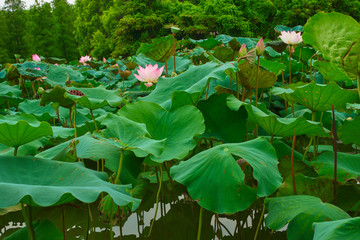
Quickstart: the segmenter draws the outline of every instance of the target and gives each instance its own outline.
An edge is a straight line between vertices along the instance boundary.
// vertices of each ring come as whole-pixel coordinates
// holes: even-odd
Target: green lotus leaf
[[[74,136],[75,130],[74,128],[65,128],[61,126],[52,126],[53,133],[53,137],[56,138],[70,138]]]
[[[346,144],[354,143],[360,146],[360,117],[356,117],[355,119],[350,120],[346,120],[343,125],[339,128],[338,133],[339,137],[345,145]]]
[[[340,68],[336,65],[329,62],[322,61],[318,61],[313,64],[313,65],[316,69],[317,68],[324,77],[326,80],[331,81],[339,82],[340,81],[346,81],[344,82],[351,80],[347,74]]]
[[[119,96],[120,94],[120,89],[116,90],[108,90],[102,85],[95,88],[77,88],[75,87],[67,88],[67,91],[64,96],[74,101],[78,104],[82,106],[91,110],[97,109],[106,106],[116,107],[121,104],[123,99]],[[71,92],[78,91],[85,95],[82,96],[76,95]]]
[[[352,240],[357,239],[360,235],[360,217],[357,217],[353,218],[334,221],[318,223],[314,223],[313,226],[315,230],[314,239],[319,240]]]
[[[102,191],[109,194],[118,206],[131,205],[133,211],[139,206],[140,200],[131,197],[128,191],[129,185],[118,185],[107,182],[108,177],[106,173],[98,172],[86,168],[81,162],[73,163],[62,162],[46,159],[39,159],[32,157],[0,157],[0,208],[3,208],[15,205],[20,202],[35,206],[50,206],[64,203],[77,199],[82,202],[89,203],[96,201]]]
[[[121,152],[120,148],[109,143],[102,138],[96,138],[89,133],[76,139],[78,142],[76,146],[76,153],[77,157],[81,158],[85,158],[97,161],[101,159],[105,159],[105,167],[109,169],[115,173],[118,169],[119,161]],[[138,176],[141,170],[140,167],[143,161],[143,159],[135,156],[133,152],[129,151],[125,151],[124,155],[122,168],[120,176],[120,182],[123,184],[135,184]]]
[[[350,48],[355,42],[359,40],[360,32],[360,24],[356,20],[349,16],[337,12],[328,13],[320,12],[309,19],[304,27],[303,40],[305,44],[312,45],[317,51],[321,52],[323,58],[328,61],[337,63],[339,64],[348,52]]]
[[[297,46],[294,53],[292,53],[292,58],[297,60],[307,66],[308,66],[309,62],[309,60],[313,57],[316,52],[313,48],[305,46]]]
[[[202,47],[203,49],[208,50],[212,49],[217,46],[221,44],[221,43],[222,42],[217,39],[212,38],[214,37],[210,37],[210,38],[198,40],[195,40],[190,38],[190,41],[198,46]]]
[[[244,43],[248,49],[251,49],[255,47],[259,39],[251,38],[239,37],[234,38],[239,42],[240,46]],[[230,42],[233,41],[234,37],[227,35],[221,34],[216,37],[216,40],[221,41],[224,45],[229,44],[230,46]]]
[[[298,195],[308,195],[320,198],[322,201],[331,202],[334,200],[333,180],[325,177],[312,177],[306,176],[301,173],[295,173],[295,180],[296,190]],[[280,187],[277,193],[276,197],[290,196],[294,194],[293,181],[291,175],[289,175]],[[290,173],[291,173],[291,169],[289,169]]]
[[[0,79],[5,79],[5,78],[7,74],[6,70],[4,69],[0,71]],[[0,66],[0,68],[1,68],[1,67]]]
[[[214,93],[208,100],[199,102],[198,107],[204,116],[206,129],[203,135],[204,137],[208,138],[212,137],[222,141],[225,143],[229,143],[242,142],[247,132],[246,129],[247,113],[245,108],[240,108],[236,111],[230,110],[226,104],[226,100],[229,95],[223,94],[219,95]]]
[[[237,76],[237,80],[241,85],[243,87],[249,90],[252,89],[256,89],[256,85],[257,67],[256,65],[252,65],[247,61],[246,61],[241,64],[237,67],[241,70],[236,72]],[[259,67],[258,83],[258,87],[261,88],[269,88],[273,86],[277,79],[276,74],[272,73],[274,72],[269,71],[262,67]]]
[[[360,37],[359,37],[356,43],[357,44],[352,45],[347,53],[344,57],[343,60],[342,65],[344,69],[350,78],[354,80],[354,81],[359,79],[360,77]],[[358,83],[356,84],[359,84],[359,80]],[[360,24],[358,24],[359,25],[360,27]]]
[[[190,105],[177,108],[169,111],[154,103],[140,101],[130,104],[128,104],[119,110],[118,115],[123,116],[142,125],[144,124],[151,137],[159,141],[164,142],[163,151],[159,156],[153,155],[151,159],[157,162],[162,162],[174,159],[182,159],[197,145],[193,139],[195,136],[203,133],[205,129],[204,120],[200,111],[193,106]]]
[[[5,81],[5,82],[0,83],[0,95],[1,97],[12,98],[19,98],[21,94],[21,90],[16,86],[9,86],[8,82]]]
[[[360,175],[360,154],[351,154],[339,152],[337,154],[337,177],[338,181],[345,182],[351,179],[357,179]],[[317,157],[316,161],[313,161],[312,164],[320,176],[325,176],[333,180],[334,174],[334,152],[324,152],[318,157]]]
[[[327,85],[319,84],[312,82],[302,86],[297,86],[293,89],[289,88],[283,93],[273,91],[272,93],[280,96],[284,99],[291,102],[298,103],[304,106],[314,112],[317,111],[324,111],[331,110],[332,105],[340,112],[346,111],[346,103],[359,103],[359,98],[358,94],[356,90],[352,90],[344,89],[340,87],[334,82],[329,82]]]
[[[316,136],[329,137],[329,131],[323,128],[319,122],[308,121],[304,117],[292,118],[281,118],[276,115],[272,113],[266,113],[252,105],[240,101],[232,95],[227,98],[227,104],[231,110],[236,111],[243,105],[248,112],[249,120],[258,124],[271,136],[276,136],[287,137],[294,136],[294,130],[296,129],[297,137],[304,134],[309,137]]]
[[[233,51],[227,47],[221,46],[217,46],[214,51],[213,56],[222,62],[232,61],[236,59],[233,59]],[[235,38],[234,39],[235,41]]]
[[[289,32],[294,31],[299,32],[303,31],[303,26],[299,25],[294,27],[293,28],[281,25],[277,25],[274,29],[274,30],[279,32],[283,31],[287,31]]]
[[[178,165],[171,168],[170,172],[174,180],[186,186],[191,197],[198,202],[198,204],[208,210],[218,213],[233,213],[247,209],[256,198],[256,196],[263,197],[271,194],[281,185],[282,179],[277,168],[278,163],[275,151],[271,145],[264,139],[260,138],[242,143],[233,143],[220,145],[199,153],[188,160],[182,162]],[[243,158],[253,169],[253,175],[258,184],[257,188],[246,185],[244,180],[245,175],[234,157]]]
[[[226,79],[226,75],[224,71],[229,68],[235,68],[234,66],[228,63],[220,66],[214,62],[209,62],[205,64],[200,66],[196,66],[192,65],[188,70],[181,74],[175,77],[171,78],[160,78],[154,91],[146,97],[140,99],[142,100],[159,104],[163,107],[169,109],[171,105],[171,95],[176,91],[185,91],[192,95],[192,96],[196,95],[196,102],[206,95],[206,87],[209,82],[210,86],[209,88],[208,97],[215,93],[214,87],[218,85],[218,83]],[[215,81],[209,81],[215,79]]]
[[[287,43],[286,45],[283,41],[271,41],[273,42],[268,42],[264,45],[266,46],[265,50],[269,47],[275,51],[275,52],[279,54],[280,53],[284,52],[287,47]]]
[[[339,184],[337,188],[337,202],[339,207],[346,211],[352,211],[356,212],[357,210],[360,206],[360,186],[354,181],[350,181],[345,184]]]
[[[48,138],[43,137],[30,142],[26,144],[20,146],[17,151],[17,156],[33,156],[37,154],[39,149],[45,147],[49,141]],[[0,155],[3,156],[14,156],[14,152],[16,150],[12,147],[7,146],[2,144],[0,144]]]
[[[56,117],[56,112],[53,107],[50,106],[52,105],[41,106],[40,104],[40,100],[32,100],[24,99],[26,100],[19,104],[19,110],[28,114],[32,114],[33,115],[40,121],[47,121],[52,118]]]
[[[33,226],[35,234],[36,240],[50,240],[48,239],[57,240],[63,240],[64,238],[63,233],[58,230],[54,223],[46,219],[47,220],[41,221],[43,222],[37,221],[33,222]],[[28,234],[27,227],[25,227],[19,230],[18,230],[11,235],[4,239],[5,240],[28,240]]]
[[[103,139],[106,141],[121,149],[126,150],[130,150],[134,152],[136,156],[140,157],[144,157],[150,154],[156,157],[160,156],[163,150],[165,142],[165,139],[152,139],[144,123],[140,123],[132,119],[112,114],[108,114],[102,122],[101,124],[105,126],[104,134],[109,139]],[[136,112],[132,112],[133,115]]]
[[[79,83],[84,81],[85,77],[81,74],[81,72],[71,69],[73,68],[62,66],[52,65],[45,80],[49,84],[54,87],[57,85],[62,86],[60,87],[65,87],[67,82],[69,83],[71,82],[75,82]]]
[[[0,143],[16,148],[20,146],[35,140],[44,136],[54,135],[50,124],[46,122],[39,122],[35,117],[31,115],[22,114],[20,115],[16,115],[0,116]]]
[[[260,58],[260,66],[261,66],[269,71],[273,73],[277,76],[281,74],[282,70],[284,70],[285,66],[283,63],[281,63],[273,61],[269,61],[264,58]]]
[[[134,61],[139,65],[145,68],[148,64],[154,65],[157,64],[159,68],[165,65],[165,63],[161,62],[157,62],[149,58],[142,54],[141,54],[134,56]],[[183,57],[176,56],[175,58],[176,68],[176,72],[181,72],[186,71],[189,67],[191,63],[191,60],[186,56],[181,56]],[[170,75],[174,70],[174,60],[175,59],[171,58],[167,61],[168,71]],[[163,73],[165,74],[166,70],[164,67]],[[133,72],[136,73],[136,71]]]
[[[312,196],[302,195],[296,195],[292,196],[264,199],[268,209],[268,214],[265,219],[266,226],[274,230],[278,230],[285,226],[288,222],[289,224],[287,230],[287,236],[289,240],[312,240],[314,233],[311,225],[315,222],[320,222],[344,219],[350,218],[350,216],[343,210],[329,203],[324,203],[318,198]]]
[[[360,104],[355,104],[347,103],[346,108],[349,109],[356,110],[360,110]]]
[[[232,40],[228,42],[228,43],[230,47],[233,51],[239,51],[241,47],[241,44],[236,40],[238,39],[234,38]]]
[[[137,51],[137,54],[143,53],[146,56],[157,62],[165,62],[169,60],[174,53],[176,46],[176,44],[174,45],[173,35],[167,35],[169,36],[154,39],[153,38],[152,43],[148,44],[142,43],[140,47]]]
[[[52,64],[64,64],[66,63],[66,59],[59,58],[53,57],[49,57],[45,59],[42,60],[45,62]]]
[[[51,103],[57,103],[61,106],[65,108],[69,108],[73,106],[74,105],[74,101],[68,98],[65,98],[64,95],[66,91],[66,90],[58,85],[57,84],[54,88],[46,91],[42,94],[40,104],[41,106],[45,106]]]

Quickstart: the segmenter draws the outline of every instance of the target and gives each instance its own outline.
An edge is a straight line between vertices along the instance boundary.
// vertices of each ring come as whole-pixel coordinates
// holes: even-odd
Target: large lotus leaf
[[[39,122],[35,117],[31,115],[22,114],[20,115],[16,115],[0,116],[0,143],[13,147],[18,147],[25,144],[44,136],[54,135],[50,124],[46,122]]]
[[[248,112],[249,120],[258,124],[270,135],[274,136],[289,137],[294,135],[295,128],[297,136],[305,134],[309,137],[316,136],[329,137],[329,132],[323,128],[319,122],[315,122],[307,120],[303,117],[293,118],[281,118],[276,115],[272,113],[266,113],[252,105],[240,101],[231,95],[227,99],[227,104],[231,110],[236,111],[243,105]]]
[[[67,88],[67,91],[64,95],[74,101],[78,104],[82,106],[92,110],[104,107],[105,106],[118,107],[116,106],[120,105],[123,99],[119,96],[120,94],[120,89],[116,90],[108,90],[102,85],[95,88],[77,88],[75,87]],[[71,91],[78,91],[84,94],[83,96],[76,95],[71,93]]]
[[[108,177],[106,173],[99,172],[86,168],[81,162],[73,163],[62,162],[46,159],[39,159],[32,157],[0,157],[0,208],[3,208],[15,205],[20,202],[35,206],[48,206],[65,203],[77,199],[82,202],[89,203],[96,201],[101,192],[107,192],[118,206],[122,206],[130,204],[133,211],[139,206],[140,200],[131,197],[128,191],[129,185],[118,185],[107,182]]]
[[[140,101],[131,104],[127,104],[126,106],[119,110],[118,114],[138,123],[145,124],[148,131],[153,138],[164,142],[163,150],[160,156],[151,156],[152,161],[162,162],[174,159],[182,159],[197,145],[193,139],[195,136],[203,133],[205,129],[203,116],[199,110],[195,107],[190,105],[177,108],[169,111],[154,103]]]
[[[52,105],[41,106],[40,104],[40,100],[28,100],[26,99],[25,101],[19,104],[19,110],[28,114],[31,114],[41,121],[46,121],[54,117],[56,117],[56,112],[53,107],[50,106]]]
[[[346,120],[343,125],[339,128],[338,133],[339,137],[345,145],[346,144],[354,143],[360,146],[360,117],[356,117],[355,119],[350,120]]]
[[[243,87],[249,90],[252,89],[256,89],[256,83],[257,69],[257,65],[253,65],[251,64],[247,61],[245,61],[245,62],[239,65],[239,67],[240,71],[237,71],[237,79]],[[273,73],[260,66],[259,68],[258,79],[258,87],[261,88],[268,88],[273,86],[277,79],[276,74]]]
[[[259,39],[249,38],[240,37],[236,37],[237,43],[238,41],[241,46],[244,42],[248,49],[254,48]],[[216,40],[220,41],[224,44],[229,44],[230,46],[230,42],[233,41],[234,37],[227,35],[221,34],[216,37]]]
[[[121,149],[109,143],[102,138],[94,138],[91,134],[87,134],[78,138],[77,137],[78,143],[76,146],[76,153],[77,157],[82,158],[86,158],[98,161],[101,159],[105,159],[105,167],[109,169],[115,173],[118,169],[119,162],[121,151]],[[133,152],[129,151],[124,151],[123,162],[120,178],[120,182],[123,184],[136,183],[136,179],[141,171],[140,167],[143,161],[143,159],[135,156]]]
[[[0,96],[2,97],[19,98],[21,94],[21,90],[16,86],[9,86],[8,82],[4,82],[0,83]]]
[[[59,105],[65,108],[69,108],[73,106],[74,102],[73,100],[64,97],[66,90],[58,85],[57,85],[52,89],[48,90],[43,93],[41,97],[40,105],[43,106],[47,105],[53,102],[54,103],[59,103]]]
[[[68,67],[53,65],[52,65],[45,81],[54,87],[54,86],[58,85],[64,87],[66,86],[66,82],[81,82],[85,80],[85,78],[81,73],[80,71],[74,70],[72,68]]]
[[[284,52],[288,45],[281,41],[270,41],[272,42],[267,42],[265,46],[266,46],[265,51],[265,52],[269,52],[268,53],[271,57],[275,57],[281,55],[280,53]],[[270,52],[270,49],[273,49],[274,53]],[[271,53],[273,54],[270,54]]]
[[[338,181],[345,182],[351,179],[357,179],[360,175],[360,154],[351,154],[339,152],[337,154],[337,175]],[[313,161],[312,164],[320,176],[325,176],[329,178],[333,179],[334,175],[334,152],[324,152],[318,157],[317,157],[316,161]]]
[[[266,225],[273,230],[278,230],[285,226],[288,222],[287,236],[289,240],[312,240],[314,233],[311,225],[315,222],[321,222],[351,218],[345,211],[329,203],[324,203],[318,198],[312,196],[302,195],[295,195],[293,196],[264,199],[268,209],[268,214],[265,220]]]
[[[313,64],[313,65],[316,69],[317,68],[327,81],[334,81],[336,82],[341,81],[345,81],[351,80],[345,72],[340,68],[336,65],[329,62],[322,61],[318,61]]]
[[[343,59],[343,63],[342,64],[344,69],[351,79],[356,80],[360,78],[360,37],[359,37],[356,44],[352,45],[348,52]]]
[[[202,47],[203,49],[208,50],[212,49],[217,46],[221,44],[221,43],[222,42],[217,39],[212,38],[214,37],[210,37],[210,38],[198,40],[195,40],[190,38],[190,41],[198,46]]]
[[[360,25],[356,20],[349,16],[339,13],[334,12],[328,13],[320,12],[309,19],[304,27],[303,39],[304,43],[311,45],[318,51],[322,53],[323,58],[332,62],[340,63],[342,59],[347,53],[351,46],[359,39],[360,33]]]
[[[279,32],[284,31],[290,32],[293,31],[299,32],[303,31],[303,26],[299,25],[294,27],[293,28],[281,25],[277,25],[274,29],[274,30]]]
[[[75,128],[67,128],[60,126],[52,126],[53,133],[53,137],[56,138],[66,138],[73,137],[75,133]]]
[[[277,95],[279,93],[280,96],[288,101],[298,103],[304,106],[312,111],[326,111],[331,109],[333,104],[338,112],[346,111],[346,103],[352,103],[359,102],[359,98],[358,94],[356,90],[352,90],[344,89],[340,87],[334,82],[329,82],[327,85],[319,84],[312,82],[311,83],[301,86],[296,87],[294,90],[289,88],[284,92],[280,93],[280,92],[277,93],[273,91],[273,94]]]
[[[0,77],[1,81],[3,78],[4,80],[7,74],[6,70],[4,69],[0,71]],[[1,70],[1,66],[0,68]]]
[[[220,145],[202,152],[183,162],[178,165],[171,168],[171,176],[178,182],[186,186],[189,193],[192,198],[197,201],[199,205],[211,211],[218,213],[233,213],[247,209],[256,198],[256,195],[260,197],[266,196],[272,193],[281,185],[282,179],[277,168],[278,163],[275,151],[271,145],[264,139],[259,138],[254,140],[242,143],[233,143]],[[244,181],[245,175],[241,168],[234,158],[234,156],[242,158],[253,168],[253,176],[257,181],[258,185],[256,189],[246,185]]]
[[[356,217],[354,218],[346,219],[334,221],[318,223],[314,223],[313,226],[315,231],[314,238],[314,239],[319,240],[354,240],[360,237],[360,217]]]
[[[292,58],[297,60],[307,66],[308,66],[309,62],[309,61],[313,56],[316,52],[313,48],[305,46],[298,46],[295,48],[295,52],[291,55]],[[288,58],[288,55],[287,56]]]
[[[137,54],[142,53],[153,60],[159,62],[165,62],[169,60],[170,58],[174,53],[176,46],[176,44],[174,45],[173,35],[167,35],[169,36],[154,39],[153,38],[152,43],[148,44],[143,43],[137,51]]]
[[[36,240],[50,240],[48,239],[57,240],[63,240],[64,238],[63,233],[58,230],[54,223],[48,220],[41,221],[43,222],[37,221],[33,222],[33,226],[35,234]],[[18,230],[14,233],[8,237],[3,240],[28,240],[28,234],[27,227],[25,227],[19,230]]]
[[[222,62],[233,61],[233,51],[227,47],[221,46],[219,46],[215,48],[213,55],[214,57]],[[235,38],[234,39],[235,41]]]
[[[246,130],[247,113],[245,108],[240,108],[236,111],[230,110],[226,104],[226,100],[228,95],[224,94],[219,95],[214,93],[208,100],[199,102],[198,107],[202,113],[204,117],[205,121],[206,130],[203,136],[208,138],[212,137],[222,141],[225,143],[229,143],[242,142],[244,138],[247,131]]]
[[[115,146],[124,150],[130,150],[134,152],[138,157],[144,157],[151,153],[155,157],[160,156],[164,148],[165,140],[161,139],[158,140],[150,138],[151,136],[146,128],[146,125],[133,120],[131,118],[127,118],[123,116],[119,116],[112,114],[108,114],[102,122],[101,124],[107,127],[104,131],[106,137],[108,137],[107,141]],[[133,114],[137,112],[132,112]]]
[[[333,180],[325,177],[312,177],[306,176],[301,173],[297,173],[295,176],[295,180],[296,190],[298,195],[309,195],[320,198],[323,201],[328,202],[332,202],[334,198]],[[277,193],[277,197],[289,196],[294,195],[293,181],[291,174],[291,168],[290,171],[290,175],[288,176],[280,187]],[[290,165],[290,161],[286,162]]]
[[[139,65],[145,68],[148,64],[154,65],[157,64],[159,68],[165,65],[165,63],[161,62],[157,62],[149,58],[142,54],[141,54],[134,56],[134,61]],[[175,58],[176,68],[176,72],[182,72],[188,69],[191,63],[191,60],[186,56],[181,56],[183,57],[176,56]],[[169,74],[170,74],[175,71],[174,70],[174,60],[172,56],[167,62],[168,70]],[[163,74],[165,74],[166,73],[166,69],[164,67]]]
[[[273,73],[277,76],[281,73],[285,66],[283,63],[281,63],[273,61],[269,61],[264,58],[260,58],[260,66],[261,66],[269,71]]]
[[[160,78],[155,89],[151,94],[146,97],[142,98],[143,101],[152,102],[159,104],[163,107],[170,108],[171,104],[171,95],[176,91],[185,91],[192,95],[197,95],[197,101],[201,99],[205,94],[206,87],[208,83],[210,81],[210,85],[208,96],[212,95],[215,91],[213,88],[217,85],[217,81],[223,81],[226,77],[225,70],[229,68],[235,68],[232,64],[228,63],[220,66],[214,62],[209,62],[205,64],[200,66],[196,66],[192,65],[188,70],[181,74],[175,77],[171,78]],[[211,81],[212,79],[217,80],[215,81]]]

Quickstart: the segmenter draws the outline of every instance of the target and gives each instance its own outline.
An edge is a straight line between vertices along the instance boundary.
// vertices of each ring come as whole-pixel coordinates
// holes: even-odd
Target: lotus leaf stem
[[[150,230],[148,236],[149,237],[150,237],[152,230],[156,217],[158,209],[159,203],[159,198],[162,184],[163,176],[163,172],[160,164],[160,176],[159,187],[157,192],[156,201],[156,206],[155,210],[154,217],[151,223]]]
[[[124,156],[124,151],[122,148],[121,151],[119,163],[118,169],[114,184],[117,184],[119,180],[121,171],[122,169],[123,160]]]
[[[110,240],[113,240],[114,236],[113,235],[113,203],[114,205],[113,199],[111,199],[112,201],[111,200],[110,215],[110,223],[109,221],[110,229]]]
[[[26,209],[23,203],[21,203],[22,212],[25,222],[27,228],[28,236],[30,240],[34,240],[36,239],[35,234],[32,223],[31,214],[31,210],[29,205],[28,208],[28,212]]]
[[[293,184],[294,195],[297,195],[295,180],[294,165],[294,153],[295,149],[296,137],[296,130],[295,128],[294,133],[292,148],[291,163],[292,180]]]
[[[165,65],[166,73],[166,77],[168,77],[168,69],[167,62],[165,60]]]
[[[174,71],[176,74],[176,63],[175,59],[176,49],[176,43],[175,32],[173,35],[174,50],[174,55],[173,53],[174,61]]]
[[[290,44],[289,46],[289,81],[290,85],[292,82],[291,67],[291,50],[292,46]]]
[[[15,146],[14,149],[14,156],[17,156],[17,154],[19,146]]]
[[[98,127],[95,119],[93,113],[92,109],[90,109],[90,113],[92,118],[93,119],[96,131],[98,131]]]
[[[265,211],[265,204],[263,204],[263,206],[260,219],[258,224],[257,227],[256,232],[254,238],[254,240],[256,240],[259,232],[260,227],[262,223]]]
[[[204,208],[200,207],[199,222],[198,229],[197,240],[200,240],[201,238],[202,221],[203,215],[203,209]]]
[[[259,80],[259,74],[260,60],[260,56],[258,56],[257,66],[256,79],[256,86],[255,101],[255,107],[257,107],[258,103],[258,96]]]
[[[337,185],[336,187],[337,179],[337,133],[335,117],[334,106],[332,103],[332,115],[333,136],[333,142],[334,160],[334,183],[333,181],[334,187],[334,205],[337,205]]]

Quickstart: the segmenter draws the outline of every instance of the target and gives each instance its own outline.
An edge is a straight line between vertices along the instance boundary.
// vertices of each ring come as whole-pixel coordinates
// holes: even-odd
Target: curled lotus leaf
[[[43,207],[62,204],[77,199],[82,202],[89,203],[96,201],[102,192],[106,192],[113,198],[115,203],[119,206],[131,205],[133,211],[141,204],[139,199],[132,198],[128,191],[130,185],[118,185],[107,182],[108,176],[106,173],[94,171],[85,167],[82,162],[73,163],[61,162],[53,160],[30,157],[0,157],[0,208],[4,208],[15,205],[21,202],[33,206],[43,206]]]

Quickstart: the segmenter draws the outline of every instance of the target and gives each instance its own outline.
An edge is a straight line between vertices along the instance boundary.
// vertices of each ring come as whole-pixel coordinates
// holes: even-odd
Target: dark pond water
[[[156,219],[150,237],[147,238],[151,222],[154,216],[155,209],[154,205],[149,209],[143,206],[136,212],[131,214],[127,219],[122,219],[121,234],[120,229],[119,218],[117,217],[113,227],[114,239],[122,239],[127,240],[131,239],[186,240],[196,239],[197,237],[200,208],[197,204],[191,201],[187,201],[183,198],[180,200],[165,204],[160,202]],[[33,220],[38,219],[41,221],[47,219],[53,221],[60,231],[65,232],[65,239],[86,239],[93,240],[110,239],[110,228],[105,216],[100,214],[98,207],[98,203],[89,204],[77,203],[60,206],[43,208],[33,208]],[[209,211],[203,210],[203,217],[201,239],[254,239],[257,225],[260,218],[261,212],[261,208],[252,208],[234,215],[217,215]],[[21,210],[0,216],[0,239],[2,239],[24,226]],[[286,239],[285,232],[273,232],[262,225],[257,240],[277,239],[276,240]],[[86,229],[89,224],[89,231],[87,236]],[[92,213],[88,214],[89,205]]]

